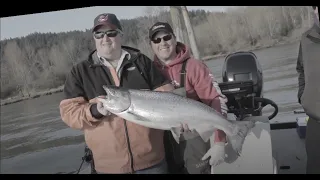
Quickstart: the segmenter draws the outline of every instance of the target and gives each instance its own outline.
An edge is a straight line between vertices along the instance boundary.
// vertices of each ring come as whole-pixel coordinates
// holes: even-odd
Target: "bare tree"
[[[70,65],[70,61],[68,60],[69,56],[69,55],[64,54],[60,47],[58,46],[53,46],[49,52],[49,54],[48,56],[50,60],[51,63],[52,61],[52,68],[51,70],[54,75],[55,76],[59,77],[63,76],[67,73],[71,66]]]
[[[40,72],[41,66],[44,60],[36,58],[37,55],[36,50],[29,41],[25,37],[23,40],[23,45],[22,49],[23,57],[25,57],[20,60],[26,62],[24,63],[28,69],[28,70],[26,73],[29,78],[33,81],[29,84],[28,85],[30,89],[34,89],[36,84],[36,81],[33,80],[35,80],[39,77],[41,73]]]
[[[30,98],[30,91],[29,86],[32,82],[32,78],[29,75],[29,71],[27,66],[23,60],[24,59],[24,55],[23,53],[17,44],[16,41],[11,41],[6,45],[4,53],[4,57],[7,61],[13,73],[13,79],[16,80],[17,85],[17,89],[21,92],[22,96],[29,96]]]
[[[77,56],[75,50],[76,44],[74,40],[75,39],[68,39],[63,42],[61,42],[61,46],[63,47],[63,51],[64,51],[66,56],[64,60],[68,60],[66,61],[72,65],[74,65],[77,61]],[[61,58],[60,60],[62,60]]]

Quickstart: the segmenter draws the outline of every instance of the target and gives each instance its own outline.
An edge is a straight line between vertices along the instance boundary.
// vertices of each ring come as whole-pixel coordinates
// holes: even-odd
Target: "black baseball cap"
[[[158,22],[154,24],[149,30],[149,38],[152,39],[155,34],[160,31],[165,31],[165,32],[174,34],[172,27],[167,23],[163,22]]]
[[[94,24],[92,30],[92,32],[94,32],[98,26],[105,25],[107,25],[114,29],[118,29],[122,31],[122,28],[120,22],[116,16],[115,14],[109,13],[102,13],[104,14],[99,14],[94,20]]]

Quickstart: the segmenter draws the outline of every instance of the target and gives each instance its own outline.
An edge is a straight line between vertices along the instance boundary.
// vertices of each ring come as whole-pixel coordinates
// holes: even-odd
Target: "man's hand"
[[[225,156],[225,142],[215,142],[213,145],[203,157],[202,160],[205,160],[210,157],[210,161],[209,162],[211,166],[216,166],[224,162]]]
[[[210,157],[209,164],[212,166],[216,166],[224,162],[225,158],[225,142],[223,141],[219,142],[215,142],[211,148],[208,151],[202,158],[202,160],[205,160]],[[187,124],[181,124],[181,134],[191,132]],[[223,137],[225,137],[224,135]],[[218,132],[217,133],[218,135]],[[221,133],[220,134],[221,136]]]
[[[93,100],[92,101],[93,104],[92,105],[90,108],[90,111],[93,117],[97,119],[99,119],[103,118],[103,117],[111,114],[103,105],[102,99],[105,97],[102,96],[100,96],[98,97]]]
[[[110,115],[110,112],[106,109],[104,108],[103,103],[98,100],[97,105],[97,109],[99,113],[105,116]]]
[[[190,128],[189,130],[188,124],[182,124],[181,122],[180,129],[180,133],[182,134],[184,132],[191,132]]]

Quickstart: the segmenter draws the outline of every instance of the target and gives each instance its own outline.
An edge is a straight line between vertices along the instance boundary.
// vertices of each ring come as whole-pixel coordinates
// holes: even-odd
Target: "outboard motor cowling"
[[[255,94],[256,97],[260,97],[262,96],[263,86],[263,77],[261,65],[257,59],[256,55],[252,52],[237,52],[228,55],[225,60],[224,65],[222,70],[222,74],[223,82],[241,82],[253,80],[253,90]]]
[[[256,56],[253,52],[237,52],[228,55],[225,60],[222,71],[222,76],[223,82],[219,84],[220,87],[223,94],[227,96],[228,100],[227,104],[229,111],[229,113],[233,113],[240,119],[247,115],[260,116],[262,113],[261,101],[259,101],[263,99],[263,77],[262,68]]]

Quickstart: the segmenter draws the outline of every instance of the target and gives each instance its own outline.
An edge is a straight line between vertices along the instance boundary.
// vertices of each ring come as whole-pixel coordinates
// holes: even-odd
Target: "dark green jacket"
[[[310,118],[320,121],[320,28],[315,24],[314,26],[303,34],[300,42],[298,59],[296,69],[299,75],[298,79],[299,85],[298,94],[298,98],[299,102],[303,107],[306,113]]]

